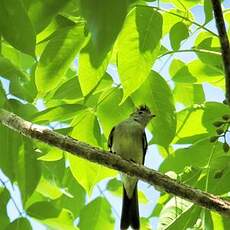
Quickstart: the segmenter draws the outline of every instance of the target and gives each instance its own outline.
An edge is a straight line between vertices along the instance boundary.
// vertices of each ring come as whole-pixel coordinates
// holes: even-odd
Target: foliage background
[[[162,160],[159,170],[183,182],[206,191],[228,198],[230,187],[229,178],[229,153],[224,152],[223,143],[228,140],[228,133],[213,144],[208,139],[216,134],[216,129],[212,123],[230,112],[228,107],[222,103],[224,91],[224,75],[218,39],[213,21],[211,4],[210,0],[176,1],[166,1],[102,0],[62,0],[58,1],[22,0],[0,0],[0,30],[1,38],[0,51],[0,106],[21,116],[29,121],[48,126],[57,131],[96,146],[106,148],[106,140],[112,127],[131,113],[137,105],[145,102],[157,116],[148,127],[149,150],[146,165],[155,169]],[[27,139],[0,125],[0,166],[1,170],[0,203],[0,211],[1,229],[31,229],[42,228],[33,221],[45,225],[49,229],[90,229],[113,229],[117,227],[120,206],[121,186],[118,174],[114,171],[72,156],[38,142]],[[215,213],[199,208],[188,202],[161,192],[157,201],[154,189],[140,182],[140,192],[142,229],[229,229],[229,221]],[[226,25],[229,32],[230,14],[228,0],[223,2]],[[228,130],[228,122],[223,129]]]

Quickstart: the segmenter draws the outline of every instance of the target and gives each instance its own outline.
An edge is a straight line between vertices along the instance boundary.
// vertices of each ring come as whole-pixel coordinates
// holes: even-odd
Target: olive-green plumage
[[[147,144],[145,132],[145,128],[148,123],[154,115],[152,114],[147,106],[140,106],[135,112],[131,114],[129,118],[123,121],[114,127],[111,132],[109,136],[108,145],[111,151],[117,154],[121,155],[122,158],[132,161],[139,164],[144,164],[144,160],[147,147]],[[130,226],[134,229],[140,229],[139,216],[139,212],[137,190],[137,178],[135,177],[128,176],[125,174],[121,174],[122,178],[123,186],[123,203],[122,208],[121,221],[120,225],[121,229],[126,229]]]

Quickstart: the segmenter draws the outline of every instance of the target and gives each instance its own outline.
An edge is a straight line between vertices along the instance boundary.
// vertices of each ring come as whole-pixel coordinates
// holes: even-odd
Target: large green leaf
[[[205,127],[211,136],[216,134],[216,128],[213,124],[215,121],[222,120],[222,116],[226,114],[230,114],[230,107],[222,103],[214,102],[207,102],[205,105],[204,111],[202,119],[202,122]]]
[[[221,153],[223,154],[217,157],[213,158],[211,168],[212,166],[212,169],[208,175],[208,179],[206,179],[208,183],[207,184],[207,191],[213,194],[222,195],[228,193],[230,190],[230,186],[229,182],[230,172],[229,165],[230,167],[230,157],[226,157],[224,152]],[[219,166],[218,168],[213,168],[216,167]],[[205,183],[206,181],[202,182]]]
[[[89,0],[80,0],[81,12],[87,22],[88,29],[92,36],[91,40],[93,47],[101,54],[98,56],[99,60],[91,59],[93,65],[97,65],[100,64],[100,59],[103,60],[103,58],[111,48],[117,36],[121,29],[127,12],[128,2],[127,0],[101,0],[97,1]]]
[[[90,194],[95,184],[105,178],[115,175],[117,173],[113,170],[109,169],[102,166],[85,160],[77,157],[73,155],[69,154],[68,156],[70,163],[70,167],[71,171],[76,179],[82,185],[86,191]],[[89,110],[85,110],[78,114],[72,123],[73,129],[71,136],[78,140],[83,141],[89,144],[96,146],[101,146],[101,139],[100,128],[97,120],[95,114]]]
[[[65,83],[58,88],[53,97],[55,99],[77,99],[83,97],[80,86],[79,81],[79,80],[75,75],[74,77],[65,82]]]
[[[36,122],[43,122],[60,121],[65,121],[73,118],[77,113],[83,109],[84,109],[84,106],[77,104],[65,104],[57,106],[50,108],[49,108],[34,115],[33,121]]]
[[[183,83],[204,83],[208,82],[216,86],[223,88],[224,86],[224,73],[222,67],[215,66],[208,64],[204,63],[197,59],[192,61],[188,63],[184,63],[184,62],[180,60],[174,59],[171,64],[170,69],[171,76],[173,81]]]
[[[204,6],[203,10],[204,8],[205,18],[205,23],[207,23],[211,20],[213,19],[213,14],[212,9],[213,11],[212,6],[212,2],[208,0],[204,0]]]
[[[167,147],[174,137],[176,129],[176,121],[175,110],[172,93],[166,81],[157,73],[152,71],[146,80],[143,84],[132,96],[132,98],[136,105],[147,104],[150,108],[153,113],[157,116],[154,118],[149,126],[150,130],[154,133],[154,138],[152,142],[163,146]]]
[[[36,74],[36,85],[40,93],[46,93],[56,88],[61,81],[63,76],[66,72],[70,66],[82,45],[85,39],[84,34],[84,24],[80,23],[75,26],[70,26],[66,28],[60,30],[56,32],[55,36],[50,40],[42,54],[35,72]]]
[[[114,229],[114,220],[112,216],[111,206],[110,205],[106,199],[100,197],[98,198],[97,198],[91,202],[81,211],[80,216],[80,221],[79,226],[81,230],[88,230],[90,225],[90,229],[94,230],[109,229]]]
[[[177,129],[175,137],[173,141],[175,143],[185,143],[189,144],[202,138],[206,136],[206,137],[209,136],[207,130],[202,123],[202,119],[204,111],[204,110],[203,106],[195,105],[193,107],[189,107],[178,112],[177,115]]]
[[[13,46],[23,52],[31,55],[34,56],[34,54],[36,39],[33,27],[31,22],[24,7],[23,3],[21,0],[17,1],[13,0],[4,0],[0,1],[0,30],[5,40],[6,40]]]
[[[35,1],[30,1],[30,4],[26,7],[28,7],[28,14],[32,22],[37,33],[41,32],[51,21],[52,19],[59,11],[61,9],[67,4],[69,0],[58,0],[60,1],[52,0],[42,0],[44,1],[38,0],[33,0]]]
[[[25,78],[26,80],[26,75],[16,66],[8,59],[2,56],[0,56],[0,75],[5,78],[9,80],[16,80],[18,78]]]
[[[21,229],[26,230],[32,230],[32,227],[28,219],[22,217],[20,218],[19,218],[10,223],[5,229],[6,230],[23,230]]]
[[[86,195],[85,191],[77,181],[76,181],[71,172],[69,169],[66,169],[65,171],[65,175],[63,179],[63,185],[62,183],[63,188],[67,193],[68,191],[69,196],[65,195],[64,195],[59,199],[58,199],[56,204],[60,207],[65,208],[71,211],[74,217],[76,217],[79,215],[80,211],[83,207],[85,203],[85,195]]]
[[[204,103],[205,99],[205,96],[203,88],[201,84],[180,83],[176,83],[175,86],[173,93],[174,97],[175,100],[184,104],[185,105],[201,104]]]
[[[32,102],[37,93],[36,90],[33,80],[32,76],[31,79],[25,74],[21,70],[21,69],[16,66],[8,59],[4,57],[0,56],[0,75],[5,78],[9,80],[10,80],[10,92],[14,95],[26,100]]]
[[[141,86],[148,76],[155,59],[158,54],[160,48],[159,44],[162,33],[162,23],[163,23],[161,14],[149,7],[140,6],[133,9],[129,14],[125,23],[117,44],[118,48],[117,60],[118,70],[120,77],[121,82],[124,89],[124,93],[123,97],[122,102],[130,95]]]
[[[88,45],[81,50],[79,58],[79,80],[82,92],[84,96],[88,95],[96,86],[103,76],[106,70],[108,63],[109,63],[110,53],[107,54],[101,62],[94,66],[91,62],[96,61],[97,61],[98,57],[97,56],[99,51],[94,51],[91,43],[88,44]]]
[[[43,223],[48,226],[49,229],[61,230],[65,229],[66,230],[79,230],[78,228],[74,226],[74,221],[73,217],[70,212],[64,209],[63,209],[58,217],[54,218],[49,218],[42,221],[42,223]]]
[[[222,59],[220,51],[220,47],[219,38],[214,36],[207,32],[201,32],[197,37],[195,43],[195,47],[199,49],[203,49],[209,51],[210,51],[210,53],[206,52],[205,53],[199,52],[196,53],[199,58],[201,61],[214,67],[216,67],[222,70]],[[211,52],[213,51],[217,53],[215,53]],[[218,53],[219,51],[219,55]]]
[[[164,230],[166,229],[171,230],[175,230],[179,229],[183,226],[186,229],[195,225],[200,213],[200,208],[196,207],[190,202],[177,197],[174,197],[169,200],[163,208],[160,214],[159,222],[157,228],[157,230]]]
[[[8,128],[5,127],[0,124],[0,144],[1,148],[0,155],[0,167],[4,174],[13,182],[15,178],[18,161],[18,154],[20,146],[22,143],[22,137],[18,134],[16,132],[12,131]]]
[[[171,171],[173,170],[174,172],[179,173],[183,171],[186,166],[190,167],[203,168],[207,166],[208,164],[209,158],[211,154],[213,154],[213,159],[217,160],[217,159],[223,155],[223,151],[220,143],[216,146],[216,150],[212,153],[213,149],[213,143],[210,143],[209,138],[207,139],[206,137],[206,139],[198,141],[198,142],[186,148],[182,148],[177,150],[172,154],[167,157],[162,163],[160,167],[160,171],[164,172]],[[209,164],[209,167],[214,168],[216,167],[213,160],[213,162],[211,166]]]
[[[17,165],[18,165],[16,177],[21,193],[23,202],[24,204],[28,197],[32,194],[36,187],[40,179],[41,173],[40,163],[36,158],[36,153],[33,148],[31,141],[24,138],[23,141],[23,145],[20,147],[18,155],[18,160]]]
[[[10,220],[7,214],[7,203],[9,202],[10,196],[10,195],[7,189],[0,186],[0,203],[1,205],[0,212],[1,228],[4,229],[10,222]]]
[[[169,36],[171,45],[173,49],[174,50],[178,50],[180,47],[181,43],[184,39],[188,38],[189,34],[187,26],[182,22],[179,22],[174,25],[173,26],[170,31]]]
[[[99,119],[105,135],[108,138],[109,134],[113,127],[123,120],[127,119],[134,109],[133,105],[130,99],[126,100],[122,105],[119,105],[120,102],[122,98],[122,90],[117,88],[112,88],[102,93],[99,99],[100,102],[97,108],[97,116]]]
[[[127,12],[128,2],[127,0],[101,0],[97,1],[89,0],[81,0],[81,13],[85,18],[87,22],[87,27],[90,33],[90,39],[88,43],[85,48],[81,51],[80,58],[79,79],[83,94],[86,95],[95,87],[105,73],[109,60],[110,56],[110,52],[117,37],[121,29]],[[93,14],[90,12],[94,12]]]
[[[175,24],[179,22],[182,22],[189,26],[191,24],[190,20],[191,21],[193,20],[193,16],[192,13],[187,11],[188,10],[183,9],[183,10],[178,8],[176,9],[172,9],[167,12],[166,12],[162,14],[163,18],[163,35],[166,35]],[[186,20],[184,19],[188,19],[188,21]]]
[[[28,207],[26,211],[30,216],[35,218],[38,219],[44,220],[45,219],[57,217],[60,213],[60,210],[59,210],[52,205],[51,202],[41,201],[43,202],[38,202],[33,204],[29,207]]]

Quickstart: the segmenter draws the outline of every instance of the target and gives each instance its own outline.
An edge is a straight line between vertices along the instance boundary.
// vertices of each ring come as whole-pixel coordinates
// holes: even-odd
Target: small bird
[[[144,161],[147,148],[147,143],[145,131],[145,128],[150,120],[155,116],[146,105],[141,105],[136,111],[131,114],[129,118],[123,121],[114,127],[112,129],[109,136],[108,141],[108,146],[113,153],[118,154],[123,158],[130,161],[134,162],[138,164],[144,164]],[[120,225],[120,229],[123,230],[128,229],[129,226],[136,230],[140,229],[139,212],[138,200],[137,183],[137,177],[132,177],[122,173],[121,175],[122,179],[123,187],[123,197],[121,217]]]

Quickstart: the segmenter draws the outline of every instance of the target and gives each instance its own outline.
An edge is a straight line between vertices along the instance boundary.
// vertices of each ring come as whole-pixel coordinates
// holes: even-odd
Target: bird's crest
[[[140,105],[137,109],[137,111],[145,111],[151,113],[149,108],[147,107],[149,106],[144,105]]]

